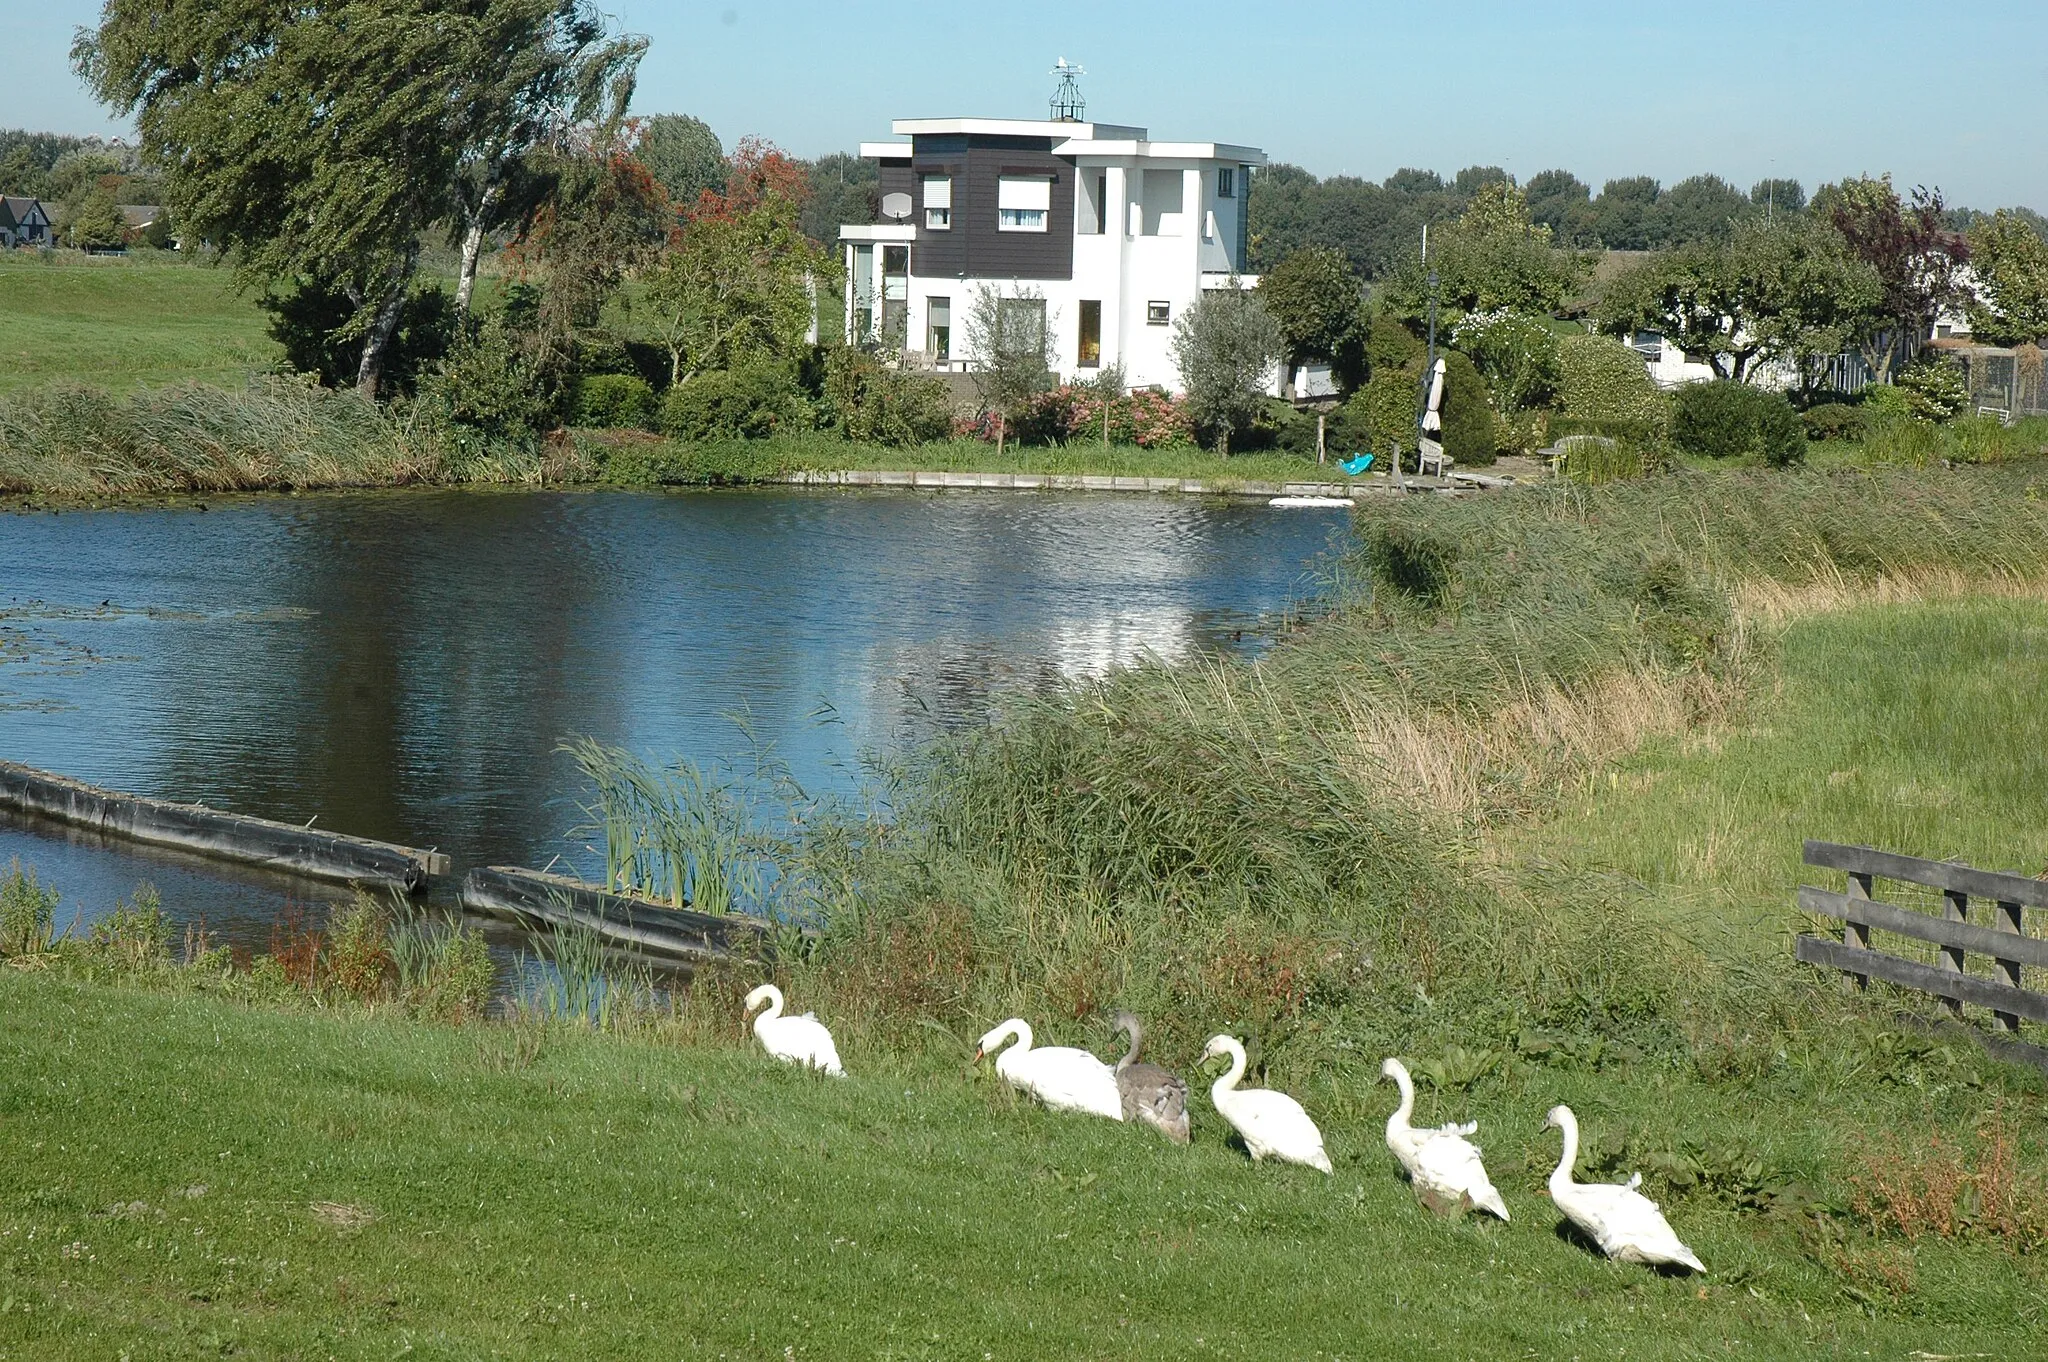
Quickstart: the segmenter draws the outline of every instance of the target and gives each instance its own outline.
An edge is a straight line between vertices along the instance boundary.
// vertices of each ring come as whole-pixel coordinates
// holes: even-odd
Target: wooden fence
[[[2000,1029],[2028,1061],[2048,1068],[2048,1049],[2018,1041],[2022,1023],[2048,1024],[2048,995],[2023,987],[2023,969],[2048,969],[2048,941],[2028,934],[2025,909],[2048,910],[2048,881],[1894,854],[1873,849],[1808,840],[1803,853],[1806,865],[1847,872],[1847,892],[1803,886],[1797,891],[1800,909],[1843,922],[1843,939],[1801,933],[1794,943],[1798,961],[1848,972],[1861,989],[1873,978],[1939,997],[1959,1017],[1965,1004],[1990,1009]],[[1942,915],[1881,901],[1873,891],[1878,878],[1940,891]],[[1937,949],[1931,964],[1871,948],[1872,930],[1933,944]],[[1990,959],[1990,972],[1971,972],[1965,963],[1970,954]],[[1973,899],[1991,926],[1970,921]]]

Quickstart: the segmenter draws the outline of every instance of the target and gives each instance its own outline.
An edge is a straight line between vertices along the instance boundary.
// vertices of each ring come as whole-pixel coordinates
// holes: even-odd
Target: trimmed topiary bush
[[[1486,466],[1495,462],[1497,447],[1496,420],[1487,384],[1472,361],[1462,353],[1451,351],[1443,354],[1446,367],[1444,392],[1441,404],[1442,438],[1446,453],[1460,466]]]
[[[575,390],[575,424],[584,427],[629,429],[650,427],[657,408],[655,392],[644,379],[636,375],[612,374],[591,374],[578,379]]]
[[[1754,457],[1775,467],[1802,461],[1805,453],[1805,432],[1795,410],[1782,394],[1768,392],[1728,379],[1687,386],[1676,395],[1671,423],[1671,441],[1678,450],[1691,456],[1718,459]]]
[[[677,440],[695,441],[723,438],[762,438],[784,431],[809,429],[813,416],[792,375],[775,365],[761,364],[733,370],[708,372],[671,388],[661,403],[660,420],[661,432]]]
[[[1859,442],[1863,439],[1868,423],[1867,415],[1861,407],[1844,403],[1823,403],[1810,408],[1800,416],[1807,438],[1812,441],[1830,440]]]
[[[1562,337],[1558,345],[1558,394],[1564,415],[1595,420],[1649,423],[1661,428],[1669,416],[1669,403],[1650,378],[1640,354],[1610,337],[1587,335]]]

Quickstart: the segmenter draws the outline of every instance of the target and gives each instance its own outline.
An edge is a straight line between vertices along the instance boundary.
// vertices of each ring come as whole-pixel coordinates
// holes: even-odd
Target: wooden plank
[[[2001,1011],[2033,1021],[2048,1023],[2048,997],[1971,975],[1952,975],[1941,969],[1897,958],[1883,953],[1853,948],[1824,937],[1802,934],[1795,938],[1795,956],[1800,962],[1834,968],[1882,980],[1930,994]]]
[[[1872,899],[1872,876],[1851,871],[1847,876],[1849,898],[1867,901]],[[1852,920],[1845,926],[1844,935],[1845,944],[1862,949],[1870,948],[1870,928],[1867,923]],[[1851,976],[1854,988],[1859,991],[1867,989],[1869,981],[1866,975],[1856,974]]]
[[[2048,908],[2048,882],[2014,874],[1976,869],[1968,866],[1889,853],[1871,848],[1806,840],[1803,860],[1809,865],[1902,880],[1944,890],[1952,890],[1972,896],[2007,901],[2038,908]]]
[[[497,866],[472,869],[463,882],[460,898],[464,908],[533,927],[589,929],[611,945],[692,961],[712,960],[765,953],[767,925],[758,919],[735,915],[715,915],[671,907],[646,899],[609,892],[600,885],[522,868]]]
[[[12,762],[0,761],[0,806],[93,829],[104,835],[173,848],[287,874],[422,893],[433,877],[450,873],[447,854],[400,846],[294,824],[117,792]]]
[[[1798,905],[1804,911],[1894,933],[1935,943],[1959,952],[1966,951],[2048,969],[2048,940],[2017,935],[2013,932],[1947,920],[1880,901],[1860,899],[1852,895],[1803,886],[1798,889]],[[2017,974],[2011,974],[2008,981],[2017,987]]]
[[[1968,895],[1955,890],[1944,890],[1944,924],[1968,924]],[[1964,948],[1953,945],[1943,945],[1937,967],[1956,975],[1965,973]],[[1951,1012],[1960,1016],[1962,1004],[1958,1000],[1951,998],[1946,1001]]]
[[[1996,906],[1995,919],[1997,936],[2023,937],[2022,916],[2022,905],[2002,900]],[[2022,984],[2022,964],[2016,957],[2006,954],[2010,946],[2001,946],[2000,950],[1992,952],[1995,964],[2007,983],[2016,988]],[[1996,1017],[2001,1027],[2008,1032],[2018,1033],[2020,1019],[2015,1015],[1999,1011]]]

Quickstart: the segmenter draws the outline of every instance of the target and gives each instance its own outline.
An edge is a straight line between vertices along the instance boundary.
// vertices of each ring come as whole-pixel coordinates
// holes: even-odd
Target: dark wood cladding
[[[880,162],[881,193],[904,192],[912,194],[918,231],[912,267],[916,275],[927,278],[1010,278],[1051,281],[1072,279],[1076,167],[1051,154],[1051,138],[945,135],[915,136],[910,163],[892,160]],[[998,227],[998,180],[1005,175],[1044,175],[1052,181],[1046,232],[1002,232]],[[925,228],[921,177],[942,174],[952,177],[952,229],[934,232]]]

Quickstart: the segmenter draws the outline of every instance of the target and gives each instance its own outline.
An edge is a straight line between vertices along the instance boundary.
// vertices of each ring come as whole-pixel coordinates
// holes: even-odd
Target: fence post
[[[1853,899],[1871,900],[1872,875],[1866,872],[1849,871],[1847,895]],[[1844,921],[1844,943],[1865,950],[1870,949],[1870,929],[1867,924]],[[1869,978],[1867,974],[1851,973],[1855,989],[1860,991],[1868,988]]]
[[[2000,900],[1997,904],[1994,925],[1996,929],[2018,935],[2022,933],[2022,907],[2019,903]],[[2018,961],[1995,958],[1995,963],[2005,982],[2015,988],[2022,987],[2021,965]],[[2003,1012],[1994,1012],[2000,1028],[2008,1033],[2017,1034],[2020,1020],[2017,1015]]]
[[[1967,921],[1968,895],[1958,890],[1944,890],[1944,920],[1958,923]],[[1940,963],[1944,972],[1960,975],[1964,972],[1964,951],[1962,947],[1944,946],[1940,948]],[[1955,998],[1943,998],[1943,1003],[1952,1015],[1961,1016],[1963,1003]]]

